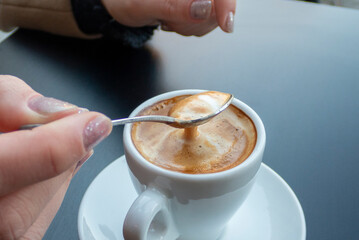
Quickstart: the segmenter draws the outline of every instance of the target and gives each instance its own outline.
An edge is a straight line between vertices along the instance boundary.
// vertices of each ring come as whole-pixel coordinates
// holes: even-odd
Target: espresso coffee
[[[137,149],[146,160],[160,167],[170,170],[184,173],[195,174],[213,173],[223,171],[234,167],[240,164],[250,155],[254,148],[256,143],[257,135],[255,127],[252,121],[244,112],[232,105],[231,104],[228,108],[208,122],[193,129],[184,129],[174,128],[163,123],[145,122],[140,122],[133,124],[131,135],[133,142]],[[139,115],[173,115],[177,115],[171,109],[180,101],[190,96],[184,95],[161,101],[141,111]],[[197,111],[202,111],[200,107]]]

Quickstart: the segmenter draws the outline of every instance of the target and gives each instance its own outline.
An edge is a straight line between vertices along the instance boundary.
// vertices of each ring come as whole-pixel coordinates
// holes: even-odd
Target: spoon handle
[[[112,120],[113,127],[114,126],[122,125],[124,124],[136,122],[152,122],[171,123],[175,123],[176,121],[176,119],[172,117],[155,115],[149,115],[147,116],[139,116],[135,117],[127,118]]]
[[[158,122],[170,124],[172,123],[176,123],[176,119],[172,117],[155,115],[149,115],[147,116],[140,116],[128,118],[126,118],[111,120],[113,126],[117,126],[122,125],[129,123],[138,122]],[[29,125],[25,125],[21,126],[19,130],[27,130],[32,129],[40,126],[44,124],[27,124]]]

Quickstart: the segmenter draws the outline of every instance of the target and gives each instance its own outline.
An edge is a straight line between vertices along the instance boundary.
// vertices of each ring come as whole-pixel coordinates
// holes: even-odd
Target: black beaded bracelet
[[[101,0],[71,0],[73,11],[74,16],[81,31],[87,34],[102,34],[104,38],[121,41],[124,45],[128,45],[137,48],[142,47],[144,43],[152,37],[153,33],[157,26],[133,27],[129,27],[122,25],[113,19],[101,2]]]

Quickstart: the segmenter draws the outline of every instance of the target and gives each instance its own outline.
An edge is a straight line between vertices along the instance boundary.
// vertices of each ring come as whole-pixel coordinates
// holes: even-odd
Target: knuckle
[[[0,88],[1,88],[5,87],[8,83],[9,82],[15,80],[19,80],[19,79],[13,76],[9,75],[0,75]]]
[[[163,16],[166,16],[166,18],[171,18],[175,15],[177,8],[175,1],[171,0],[164,0],[162,4],[161,11]]]
[[[132,9],[130,10],[139,9],[143,3],[143,1],[141,0],[133,0],[129,1],[126,1],[127,9]]]
[[[0,81],[5,80],[3,81],[7,80],[18,79],[20,79],[16,77],[11,75],[8,75],[4,74],[6,75],[0,75],[1,76]]]
[[[4,85],[5,84],[9,84],[7,83],[12,82],[16,81],[19,82],[23,82],[20,78],[10,75],[0,75],[0,86]]]
[[[14,76],[8,75],[0,75],[0,99],[2,99],[15,95],[19,95],[20,98],[21,96],[20,92],[21,93],[26,94],[30,94],[34,92],[23,80]]]

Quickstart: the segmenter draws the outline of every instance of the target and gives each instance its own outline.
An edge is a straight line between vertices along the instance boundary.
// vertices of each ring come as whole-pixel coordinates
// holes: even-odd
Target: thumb
[[[32,130],[18,131],[2,134],[0,136],[0,144],[1,148],[0,155],[0,196],[16,190],[22,187],[42,181],[59,175],[73,166],[79,161],[98,143],[111,133],[112,127],[111,120],[99,113],[93,112],[74,114],[36,128]]]
[[[22,125],[36,123],[46,123],[63,117],[83,110],[72,104],[51,98],[45,97],[35,91],[23,81],[21,79],[11,76],[0,75],[0,132],[5,132],[18,129]]]

